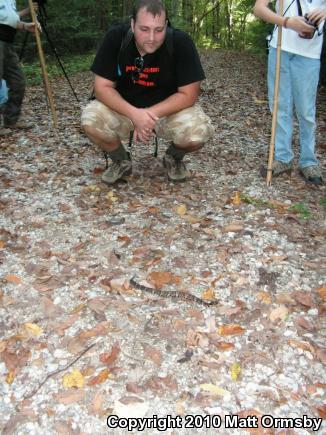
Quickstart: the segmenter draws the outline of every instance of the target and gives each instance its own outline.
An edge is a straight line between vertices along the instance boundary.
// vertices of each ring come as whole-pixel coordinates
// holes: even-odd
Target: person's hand
[[[324,20],[326,19],[326,8],[316,8],[307,15],[308,20],[318,25]]]
[[[148,143],[151,137],[153,136],[156,123],[159,118],[153,113],[147,109],[137,109],[137,110],[131,120],[132,120],[134,127],[134,138],[133,136],[134,141],[140,140],[146,143]]]
[[[28,31],[32,33],[35,33],[35,27],[36,27],[34,22],[32,22],[26,23],[25,21],[24,26],[24,30]],[[37,27],[40,33],[41,31],[42,33],[42,29],[40,24],[37,20]]]
[[[25,15],[30,15],[30,8],[28,7],[24,9],[19,12],[19,16],[22,17],[27,16]],[[33,3],[33,8],[36,14],[38,11],[38,3],[36,2]]]
[[[290,17],[287,22],[287,28],[291,29],[295,31],[300,34],[310,33],[314,32],[315,28],[307,23],[304,17],[300,16],[296,16],[294,17]]]

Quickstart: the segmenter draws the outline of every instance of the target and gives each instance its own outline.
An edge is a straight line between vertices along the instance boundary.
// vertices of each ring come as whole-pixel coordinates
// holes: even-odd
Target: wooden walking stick
[[[58,127],[57,122],[57,116],[56,112],[52,93],[51,88],[49,81],[46,67],[44,54],[41,43],[40,34],[38,26],[38,23],[35,11],[33,5],[33,0],[29,0],[29,7],[32,20],[35,25],[35,34],[38,50],[39,57],[41,66],[44,83],[46,92],[50,107],[52,116],[53,124],[56,129]]]
[[[270,141],[269,154],[266,180],[267,186],[270,186],[272,181],[272,169],[274,157],[275,139],[277,119],[278,109],[279,84],[280,80],[281,54],[282,32],[282,26],[278,26],[277,52],[276,67],[274,89],[273,105],[271,137]],[[279,0],[279,12],[282,17],[283,15],[283,0]]]

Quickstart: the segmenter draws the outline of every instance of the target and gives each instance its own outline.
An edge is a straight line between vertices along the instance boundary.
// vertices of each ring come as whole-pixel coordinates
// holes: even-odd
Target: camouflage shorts
[[[196,105],[166,117],[160,119],[155,128],[157,136],[162,138],[167,141],[172,141],[177,144],[184,144],[192,142],[206,143],[212,136],[214,130],[210,119],[203,111],[199,105]],[[81,120],[82,126],[92,126],[107,136],[108,140],[115,140],[118,136],[122,142],[128,142],[130,133],[133,129],[133,125],[130,119],[110,109],[99,101],[95,100],[87,105],[83,110]]]

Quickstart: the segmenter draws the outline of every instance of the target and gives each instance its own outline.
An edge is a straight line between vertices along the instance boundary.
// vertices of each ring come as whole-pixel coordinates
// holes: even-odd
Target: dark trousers
[[[4,124],[6,126],[14,125],[18,120],[20,113],[25,91],[25,78],[19,63],[18,57],[14,49],[14,44],[0,41],[0,79],[6,80],[9,89],[8,96],[8,100],[2,108]]]

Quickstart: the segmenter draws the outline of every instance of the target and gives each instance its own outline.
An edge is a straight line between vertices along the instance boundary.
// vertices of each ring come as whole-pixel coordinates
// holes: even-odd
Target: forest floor
[[[161,433],[173,434],[211,433],[234,434],[308,434],[326,418],[326,378],[325,187],[308,186],[295,170],[292,176],[278,177],[269,188],[259,172],[260,165],[266,162],[271,125],[267,102],[264,59],[250,54],[209,50],[201,55],[207,76],[200,101],[215,126],[215,136],[203,150],[186,158],[191,175],[187,183],[173,184],[167,180],[160,161],[166,146],[160,142],[158,160],[152,156],[153,147],[139,144],[133,148],[133,175],[112,187],[102,184],[100,177],[105,162],[100,152],[93,147],[80,129],[80,109],[86,104],[93,80],[89,73],[78,74],[70,78],[81,101],[75,100],[64,77],[53,82],[59,127],[57,133],[53,130],[42,86],[28,88],[24,110],[25,117],[36,124],[32,129],[1,140],[0,261],[0,425],[4,434],[126,434],[128,429],[109,429],[106,425],[108,415],[123,417],[159,417],[151,423],[164,425],[166,415],[181,416],[173,422],[180,426]],[[128,281],[133,277],[138,282],[166,291],[185,291],[209,301],[216,298],[217,305],[204,306],[193,301],[177,300],[137,290]],[[324,170],[326,161],[326,90],[321,88],[318,99],[318,155]],[[248,429],[232,428],[231,415]],[[272,420],[265,415],[276,417],[273,428],[267,427]],[[318,433],[326,433],[325,419]],[[154,428],[143,431],[149,434],[160,433]],[[297,131],[293,142],[298,155]],[[255,429],[256,416],[260,427]]]

